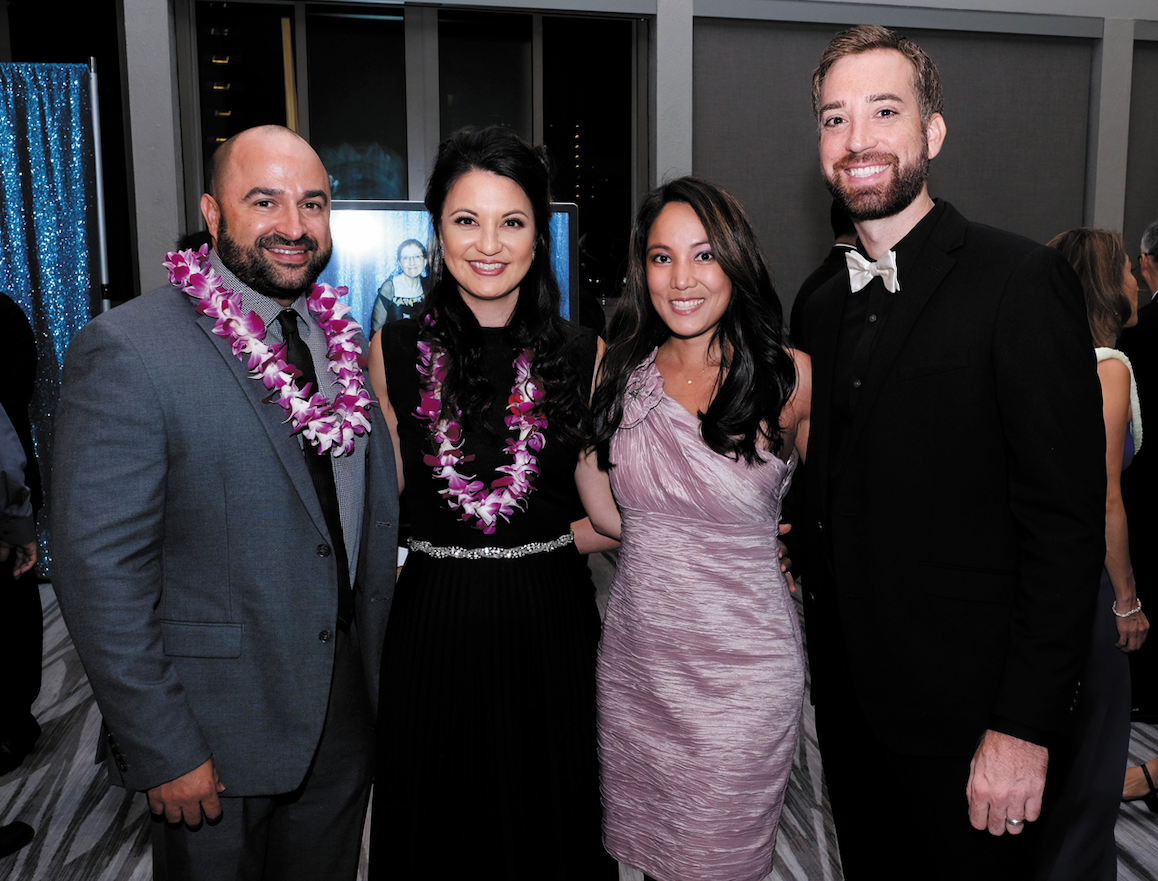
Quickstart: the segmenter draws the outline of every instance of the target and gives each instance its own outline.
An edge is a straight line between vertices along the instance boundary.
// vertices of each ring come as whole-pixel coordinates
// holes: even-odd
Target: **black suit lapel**
[[[913,264],[900,278],[901,289],[895,294],[891,312],[871,353],[862,391],[843,448],[840,460],[835,464],[834,477],[842,473],[875,406],[881,390],[888,379],[896,360],[925,308],[957,261],[948,252],[955,250],[962,243],[967,221],[950,206],[946,206],[946,211],[932,231]]]
[[[807,310],[808,337],[812,370],[813,400],[811,404],[811,422],[809,449],[810,481],[816,481],[818,497],[823,508],[827,510],[831,449],[832,399],[835,359],[842,313],[850,288],[847,272],[841,272],[813,295]]]

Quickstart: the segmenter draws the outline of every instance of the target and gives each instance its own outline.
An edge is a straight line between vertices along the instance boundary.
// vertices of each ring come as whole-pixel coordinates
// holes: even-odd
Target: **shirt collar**
[[[945,212],[947,204],[939,199],[934,199],[934,205],[908,233],[892,249],[897,255],[897,273],[903,289],[904,281],[908,272],[914,265],[918,256],[926,244],[933,229]],[[868,259],[870,259],[858,237],[856,249]]]
[[[274,299],[256,291],[239,279],[221,260],[215,251],[209,253],[209,263],[221,278],[223,286],[240,295],[242,313],[255,312],[266,326],[267,332],[276,341],[281,341],[281,328],[275,317],[286,308],[293,309],[300,316],[299,328],[304,338],[309,336],[314,326],[314,322],[306,306],[306,295],[302,294],[288,307],[284,307]]]

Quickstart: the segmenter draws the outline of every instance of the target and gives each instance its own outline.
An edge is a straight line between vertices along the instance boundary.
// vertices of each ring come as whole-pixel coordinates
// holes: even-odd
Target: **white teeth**
[[[476,261],[471,261],[471,265],[484,271],[492,271],[502,266],[502,263],[484,263]]]
[[[705,302],[704,298],[698,298],[700,299],[686,300],[674,300],[670,302],[673,308],[680,311],[686,311],[694,308]]]
[[[881,172],[888,168],[888,165],[875,166],[859,168],[850,168],[847,170],[849,175],[856,178],[861,178],[870,176]]]
[[[300,250],[294,250],[278,248],[270,248],[274,253],[291,254],[299,254],[304,252]]]

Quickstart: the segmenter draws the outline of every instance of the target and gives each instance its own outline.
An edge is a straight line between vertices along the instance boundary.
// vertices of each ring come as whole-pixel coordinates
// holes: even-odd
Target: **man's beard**
[[[927,180],[929,167],[928,144],[927,137],[923,137],[921,154],[915,162],[902,167],[895,155],[890,153],[850,155],[836,164],[831,175],[824,174],[825,183],[830,192],[843,206],[854,221],[878,220],[896,215],[912,204],[921,193]],[[887,164],[893,167],[894,173],[891,179],[873,187],[845,188],[843,170],[854,162],[861,164]]]
[[[245,246],[230,237],[224,215],[220,217],[214,250],[222,262],[241,281],[257,292],[273,299],[292,300],[309,291],[331,258],[332,247],[323,252],[319,250],[315,239],[306,234],[293,241],[272,234],[258,238],[253,246]],[[264,248],[305,246],[314,254],[308,263],[294,269],[277,267],[264,253]],[[292,273],[293,278],[285,277]]]

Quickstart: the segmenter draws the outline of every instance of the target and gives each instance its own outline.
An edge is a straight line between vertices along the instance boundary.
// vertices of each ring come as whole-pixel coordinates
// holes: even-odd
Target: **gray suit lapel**
[[[251,378],[240,358],[233,354],[230,341],[214,333],[215,320],[203,315],[197,315],[196,323],[209,338],[227,364],[268,435],[271,445],[280,459],[290,481],[299,494],[313,522],[323,535],[329,536],[323,512],[303,457],[303,453],[297,437],[291,433],[291,426],[285,423],[285,411],[275,402],[265,403],[264,399],[271,393],[261,381]]]

